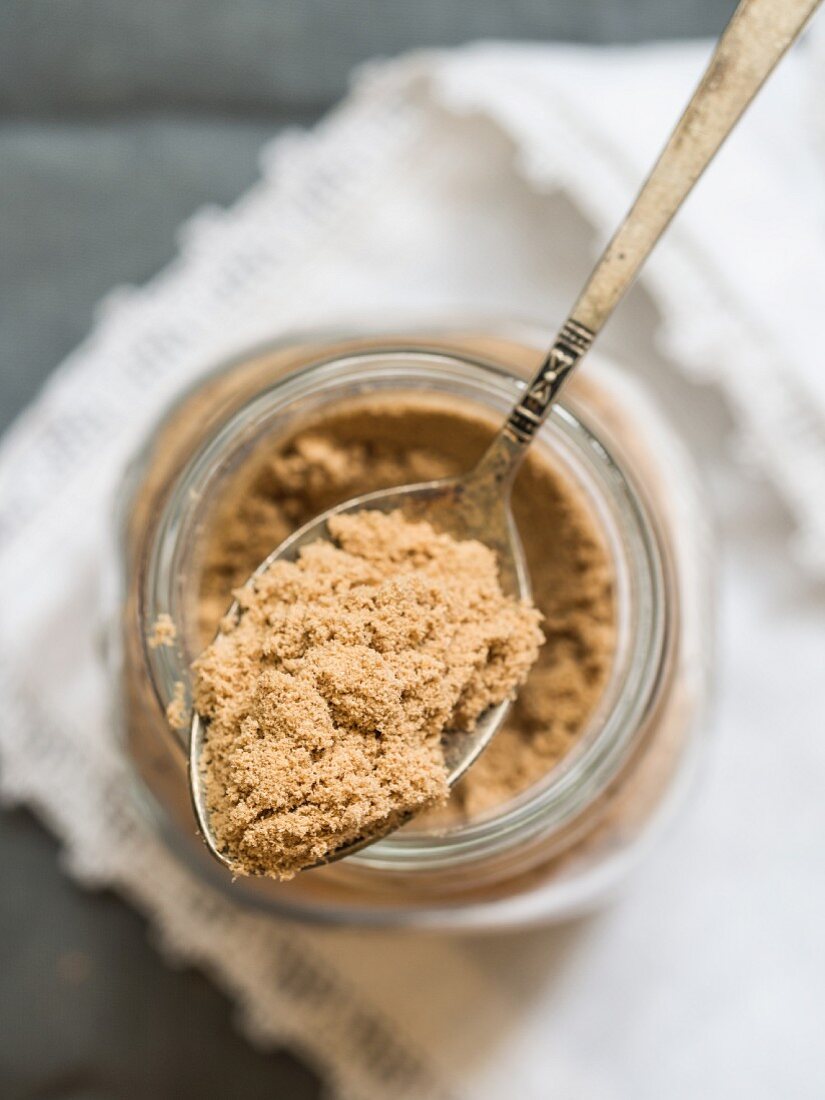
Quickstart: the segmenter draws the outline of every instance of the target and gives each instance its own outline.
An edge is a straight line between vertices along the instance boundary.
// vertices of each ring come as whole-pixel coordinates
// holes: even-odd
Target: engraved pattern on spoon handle
[[[511,412],[502,432],[525,448],[545,419],[562,386],[591,345],[595,337],[595,333],[571,317],[564,324],[538,371],[532,379],[521,399]]]
[[[768,76],[803,28],[822,0],[742,0],[718,43],[703,78],[627,216],[608,245],[547,356],[509,418],[502,434],[509,441],[512,460],[531,440],[568,378],[615,308],[670,221]]]

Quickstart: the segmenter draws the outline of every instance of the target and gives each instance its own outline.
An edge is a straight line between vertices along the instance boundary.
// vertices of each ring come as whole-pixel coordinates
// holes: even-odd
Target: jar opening
[[[517,849],[526,860],[540,847],[546,859],[548,838],[562,830],[605,790],[620,767],[651,704],[662,664],[666,626],[662,563],[656,532],[640,493],[573,402],[554,409],[534,443],[579,488],[589,504],[605,538],[614,569],[617,639],[609,683],[577,744],[542,780],[478,819],[440,830],[409,827],[348,858],[336,871],[368,878],[376,874],[446,871],[459,865],[503,857]],[[279,434],[287,422],[311,417],[324,408],[364,394],[445,394],[504,417],[525,383],[498,364],[460,354],[422,348],[376,347],[366,352],[319,360],[278,381],[236,410],[187,462],[165,502],[144,578],[142,620],[150,625],[164,611],[183,627],[179,646],[145,650],[145,658],[159,703],[165,708],[181,681],[189,698],[190,662],[198,653],[192,629],[194,596],[187,557],[202,525],[213,485],[261,439]],[[188,733],[180,736],[182,750]]]

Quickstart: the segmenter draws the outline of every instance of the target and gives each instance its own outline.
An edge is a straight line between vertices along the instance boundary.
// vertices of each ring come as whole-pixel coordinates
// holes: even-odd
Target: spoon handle
[[[526,448],[576,366],[592,344],[668,224],[756,93],[805,25],[821,0],[741,0],[713,55],[704,76],[628,214],[603,253],[568,318],[519,403],[515,406],[491,451],[498,450],[498,455],[487,454],[502,478],[516,468]]]

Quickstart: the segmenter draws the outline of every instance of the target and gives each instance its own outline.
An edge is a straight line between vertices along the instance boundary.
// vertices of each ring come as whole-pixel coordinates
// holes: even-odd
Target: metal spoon
[[[520,597],[529,597],[529,578],[510,506],[510,488],[527,450],[565,384],[626,291],[669,222],[765,80],[803,28],[822,0],[742,0],[723,34],[700,83],[630,211],[607,246],[543,362],[477,466],[462,477],[418,484],[362,495],[326,511],[290,536],[262,563],[248,583],[278,559],[294,560],[304,545],[329,536],[327,524],[330,516],[367,509],[402,511],[413,518],[422,518],[461,539],[478,539],[497,552],[503,589]],[[497,730],[509,707],[505,702],[489,710],[470,733],[450,733],[443,743],[450,784],[454,784],[475,760]],[[190,742],[190,782],[197,821],[211,854],[231,869],[233,863],[220,849],[212,831],[201,769],[206,724],[193,713]],[[332,851],[322,862],[331,862],[359,850],[399,826],[399,822]]]

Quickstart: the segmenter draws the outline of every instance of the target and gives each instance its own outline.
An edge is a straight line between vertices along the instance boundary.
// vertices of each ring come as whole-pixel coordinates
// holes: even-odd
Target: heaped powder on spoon
[[[204,767],[211,822],[220,846],[242,872],[288,878],[336,848],[446,801],[448,790],[441,738],[445,731],[471,729],[485,709],[514,695],[537,658],[542,639],[537,609],[501,594],[494,553],[477,541],[459,541],[395,514],[363,512],[330,520],[331,542],[322,540],[305,548],[297,562],[278,562],[238,594],[243,614],[229,624],[195,664],[195,704],[208,723]]]
[[[199,624],[190,646],[199,651],[211,641],[231,600],[231,593],[285,537],[323,511],[354,496],[379,489],[460,474],[474,466],[487,446],[499,422],[451,397],[412,394],[351,398],[312,416],[282,434],[261,440],[227,478],[212,506],[204,532],[198,589]],[[415,823],[451,827],[495,812],[551,773],[581,741],[609,681],[616,642],[616,609],[612,560],[597,518],[577,486],[536,447],[532,449],[514,485],[513,506],[530,572],[534,602],[543,615],[542,629],[546,639],[508,717],[486,750],[452,791],[447,805],[425,812]]]

